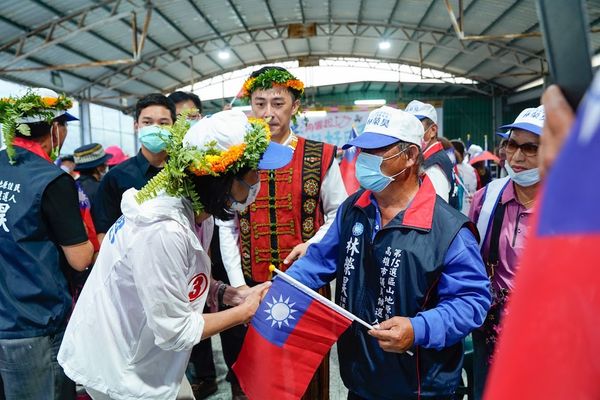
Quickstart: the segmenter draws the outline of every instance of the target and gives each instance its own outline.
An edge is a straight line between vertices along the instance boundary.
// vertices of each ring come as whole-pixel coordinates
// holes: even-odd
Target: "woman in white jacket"
[[[85,387],[94,399],[174,399],[178,392],[192,347],[201,340],[235,325],[248,322],[254,314],[261,298],[269,284],[258,286],[236,296],[241,304],[225,311],[203,315],[202,311],[208,297],[210,284],[210,260],[207,251],[212,233],[213,215],[221,219],[228,219],[254,201],[259,188],[258,168],[271,169],[281,167],[290,161],[292,154],[286,147],[271,143],[267,124],[259,120],[249,121],[240,111],[225,111],[201,120],[188,131],[184,115],[160,140],[168,140],[169,160],[165,168],[140,191],[131,188],[123,196],[121,207],[124,214],[108,231],[96,263],[82,292],[67,328],[57,359],[68,376]]]

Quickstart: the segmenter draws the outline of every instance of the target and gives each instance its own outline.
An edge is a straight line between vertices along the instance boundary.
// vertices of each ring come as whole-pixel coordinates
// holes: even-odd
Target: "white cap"
[[[420,120],[425,119],[423,118],[428,118],[436,124],[437,124],[437,114],[435,109],[433,105],[426,103],[421,102],[417,100],[414,100],[409,103],[405,109],[405,111],[410,113],[416,116]]]
[[[527,108],[522,111],[515,120],[512,124],[504,125],[498,129],[503,130],[522,129],[531,132],[538,135],[541,135],[545,117],[545,113],[543,105],[541,105],[536,108]]]
[[[246,116],[242,111],[236,110],[229,110],[216,113],[208,117],[202,118],[190,128],[184,137],[183,141],[186,146],[195,146],[201,149],[211,142],[216,141],[218,150],[224,151],[235,145],[243,143],[248,127],[248,120]]]
[[[53,90],[46,88],[29,88],[22,91],[21,96],[25,95],[29,92],[39,96],[43,98],[45,97],[50,98],[59,98],[59,94]],[[47,119],[42,116],[38,115],[28,116],[28,117],[21,118],[16,122],[21,123],[32,123],[44,121]],[[64,115],[68,116],[67,117],[66,121],[73,121],[79,119],[69,113],[65,110],[46,110],[51,113],[54,114],[54,118]]]
[[[467,151],[471,159],[477,156],[483,152],[483,148],[482,147],[478,145],[472,144],[468,149]]]
[[[190,147],[194,146],[200,149],[214,142],[219,150],[224,151],[235,145],[244,144],[246,134],[251,126],[245,114],[239,110],[228,110],[216,113],[208,117],[203,118],[191,127],[184,137],[183,141],[184,145]],[[280,168],[288,164],[291,160],[293,153],[289,147],[270,142],[259,163],[259,169],[275,169]]]
[[[424,133],[423,127],[419,120],[412,115],[404,111],[387,106],[384,106],[372,111],[369,115],[364,130],[360,135],[343,146],[344,149],[355,146],[359,148],[370,149],[381,148],[400,141],[416,144],[420,148]]]

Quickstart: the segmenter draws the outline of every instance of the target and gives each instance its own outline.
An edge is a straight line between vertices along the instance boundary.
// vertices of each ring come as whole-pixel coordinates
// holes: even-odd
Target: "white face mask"
[[[424,132],[423,138],[421,141],[421,147],[423,150],[423,151],[427,149],[428,148],[431,141],[431,138],[426,141],[425,139],[427,134],[429,131],[433,126],[433,124],[432,123]]]
[[[540,181],[540,176],[538,168],[534,168],[517,173],[513,170],[507,161],[504,166],[508,174],[513,181],[517,184],[524,187],[528,187],[534,185]]]
[[[240,202],[236,200],[230,195],[231,205],[229,208],[231,212],[236,212],[241,213],[245,211],[247,207],[255,201],[257,196],[260,189],[260,180],[256,183],[252,185],[248,185],[244,180],[240,179],[238,180],[246,185],[249,189],[248,196],[244,202]]]

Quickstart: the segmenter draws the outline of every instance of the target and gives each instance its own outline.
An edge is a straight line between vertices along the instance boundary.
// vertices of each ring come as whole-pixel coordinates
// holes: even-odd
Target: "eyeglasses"
[[[506,153],[515,153],[519,148],[523,154],[528,157],[537,155],[539,144],[529,142],[521,144],[518,144],[515,140],[510,139],[506,142],[505,149]]]

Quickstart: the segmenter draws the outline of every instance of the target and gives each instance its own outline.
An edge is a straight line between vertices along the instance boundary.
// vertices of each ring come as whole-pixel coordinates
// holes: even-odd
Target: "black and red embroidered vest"
[[[288,165],[276,170],[264,170],[260,173],[261,187],[256,200],[240,217],[241,260],[245,278],[254,282],[263,282],[270,279],[269,265],[274,264],[284,271],[288,266],[284,266],[282,262],[295,246],[312,238],[324,222],[323,209],[320,199],[321,182],[335,159],[335,146],[299,137],[292,160]]]

